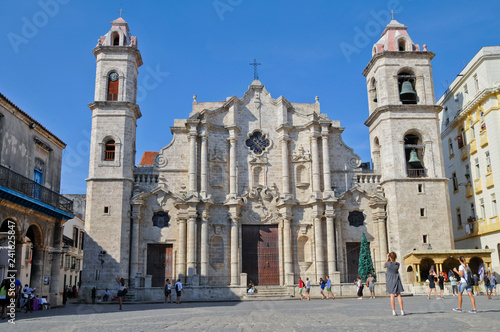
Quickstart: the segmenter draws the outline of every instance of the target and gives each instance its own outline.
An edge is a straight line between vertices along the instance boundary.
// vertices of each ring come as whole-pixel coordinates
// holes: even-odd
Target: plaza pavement
[[[478,314],[470,314],[471,305],[469,298],[464,298],[464,312],[458,313],[452,311],[457,305],[457,297],[449,297],[442,300],[430,299],[423,296],[403,297],[406,316],[392,317],[389,298],[385,297],[359,300],[350,298],[331,300],[320,300],[302,301],[296,300],[270,301],[217,302],[170,304],[124,304],[124,311],[118,311],[118,304],[85,305],[81,304],[70,304],[65,307],[31,313],[17,312],[15,325],[9,324],[3,319],[0,324],[0,331],[65,331],[179,331],[202,330],[227,331],[329,331],[341,330],[360,331],[415,331],[419,330],[436,331],[498,331],[500,327],[500,296],[493,297],[493,300],[487,300],[486,296],[476,297]]]

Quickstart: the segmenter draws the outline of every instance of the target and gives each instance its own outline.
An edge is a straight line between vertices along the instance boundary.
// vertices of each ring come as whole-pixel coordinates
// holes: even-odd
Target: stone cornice
[[[372,114],[367,119],[364,124],[368,127],[372,125],[375,120],[383,113],[393,111],[398,112],[409,111],[407,112],[418,111],[431,112],[438,113],[441,111],[442,107],[438,105],[423,105],[415,104],[415,105],[404,104],[402,105],[389,105],[383,106],[376,108]]]
[[[373,67],[376,61],[381,58],[385,57],[390,58],[402,58],[406,59],[411,58],[426,58],[432,60],[435,55],[433,52],[427,51],[407,51],[403,52],[397,51],[383,51],[385,52],[376,53],[372,58],[368,64],[363,71],[362,74],[366,77]]]
[[[97,108],[103,109],[106,110],[115,110],[121,108],[128,108],[128,109],[133,111],[136,119],[142,118],[142,114],[139,107],[140,106],[135,103],[123,101],[94,101],[90,103],[89,102],[88,106],[92,112]]]
[[[96,58],[99,54],[100,54],[104,52],[109,53],[129,53],[135,56],[135,57],[137,64],[138,68],[139,67],[143,65],[142,57],[140,51],[136,48],[128,46],[104,46],[100,45],[102,46],[97,46],[92,50]]]

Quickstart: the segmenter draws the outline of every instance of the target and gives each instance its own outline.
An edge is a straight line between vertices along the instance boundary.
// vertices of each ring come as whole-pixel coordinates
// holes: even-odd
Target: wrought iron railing
[[[9,189],[11,189],[59,209],[60,209],[69,213],[73,213],[73,201],[29,179],[15,172],[10,169],[0,165],[0,185]]]
[[[426,177],[427,175],[426,169],[424,168],[420,168],[422,169],[408,169],[407,172],[408,177]]]

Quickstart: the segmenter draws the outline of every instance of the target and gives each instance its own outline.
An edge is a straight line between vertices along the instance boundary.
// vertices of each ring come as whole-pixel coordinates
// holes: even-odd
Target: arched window
[[[373,95],[373,102],[378,102],[377,89],[376,85],[376,81],[373,77],[372,83]]]
[[[113,161],[115,158],[115,142],[112,138],[105,143],[104,160],[109,161]]]
[[[116,101],[118,100],[119,80],[119,76],[117,72],[111,72],[108,76],[108,83],[107,100],[110,101]]]
[[[113,44],[111,45],[115,46],[119,46],[120,37],[118,33],[116,32],[114,32],[112,36],[112,40]]]
[[[399,51],[406,51],[406,42],[402,37],[398,42],[398,47]]]
[[[417,94],[415,89],[415,85],[416,77],[413,73],[409,72],[402,72],[398,74],[398,85],[400,96],[400,101],[404,104],[417,104]]]
[[[422,177],[426,176],[426,170],[424,166],[423,158],[424,154],[424,147],[425,147],[422,143],[421,139],[418,135],[412,134],[407,134],[404,138],[405,160],[406,160],[407,172],[408,177]]]

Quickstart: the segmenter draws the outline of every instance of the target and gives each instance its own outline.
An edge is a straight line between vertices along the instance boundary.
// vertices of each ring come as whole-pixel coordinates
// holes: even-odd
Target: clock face
[[[114,72],[110,73],[109,76],[110,80],[114,82],[115,81],[117,81],[119,77],[118,73]]]

